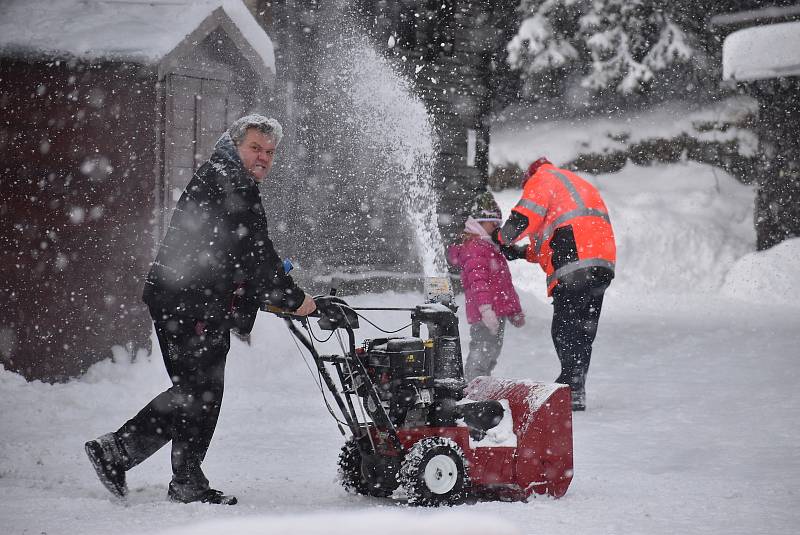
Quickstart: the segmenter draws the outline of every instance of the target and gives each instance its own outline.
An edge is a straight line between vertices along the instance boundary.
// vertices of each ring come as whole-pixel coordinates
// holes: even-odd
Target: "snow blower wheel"
[[[428,506],[452,505],[460,502],[466,497],[469,481],[466,469],[467,464],[462,450],[453,440],[442,437],[428,437],[414,444],[406,456],[401,466],[399,479],[406,492],[409,505]]]
[[[367,479],[364,474],[364,460],[355,439],[351,438],[342,446],[338,461],[338,477],[346,492],[350,493],[384,498],[391,496],[398,485],[382,478],[377,481],[375,477]]]

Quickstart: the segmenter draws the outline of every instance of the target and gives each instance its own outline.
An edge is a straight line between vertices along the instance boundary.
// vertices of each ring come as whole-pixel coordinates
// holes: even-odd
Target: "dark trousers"
[[[561,363],[561,373],[555,382],[571,385],[574,389],[583,387],[589,367],[592,351],[592,345],[596,335],[605,291],[609,285],[613,275],[607,270],[593,268],[574,273],[567,279],[559,282],[553,290],[553,302],[554,310],[551,330],[551,334],[558,357]]]
[[[230,344],[230,331],[226,329],[210,329],[191,320],[168,319],[164,321],[155,321],[155,328],[166,367],[173,386],[157,396],[136,415],[116,432],[130,457],[126,470],[140,463],[171,440],[172,452],[173,485],[204,489],[208,488],[208,482],[200,467],[208,448],[216,426],[223,396],[225,363]]]

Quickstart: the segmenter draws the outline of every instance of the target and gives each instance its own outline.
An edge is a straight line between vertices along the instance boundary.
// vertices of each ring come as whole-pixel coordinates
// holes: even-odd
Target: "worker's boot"
[[[586,407],[586,394],[585,390],[586,374],[585,370],[575,370],[572,375],[568,383],[570,387],[572,398],[572,411],[585,411]]]
[[[585,385],[586,375],[579,372],[574,372],[568,375],[562,371],[561,375],[554,381],[557,383],[569,385],[572,399],[572,411],[585,411],[586,405],[586,398]]]
[[[586,407],[586,398],[585,387],[583,383],[577,385],[570,385],[570,387],[572,398],[572,411],[585,411]]]

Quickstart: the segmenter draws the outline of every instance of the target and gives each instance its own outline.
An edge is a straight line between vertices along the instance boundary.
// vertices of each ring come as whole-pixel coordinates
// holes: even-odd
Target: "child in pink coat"
[[[490,374],[495,367],[502,348],[506,318],[516,327],[523,327],[525,320],[518,297],[513,285],[507,261],[491,238],[491,233],[502,221],[501,211],[491,193],[487,192],[477,197],[467,219],[462,243],[450,246],[447,251],[448,261],[461,270],[461,280],[465,295],[467,320],[470,325],[470,341],[469,352],[465,366],[465,379],[469,381],[478,376]]]

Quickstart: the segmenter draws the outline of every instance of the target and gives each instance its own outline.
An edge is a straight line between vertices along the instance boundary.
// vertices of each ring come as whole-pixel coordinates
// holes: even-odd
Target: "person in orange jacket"
[[[526,258],[529,262],[538,263],[547,275],[547,292],[553,299],[554,310],[551,331],[553,342],[561,364],[561,372],[555,382],[570,385],[573,410],[585,410],[585,384],[604,295],[615,273],[616,249],[614,236],[607,209],[597,189],[588,182],[572,172],[557,168],[546,158],[540,158],[530,165],[524,183],[522,197],[503,226],[494,232],[493,237],[509,258]],[[521,249],[511,245],[527,236],[531,245]]]

